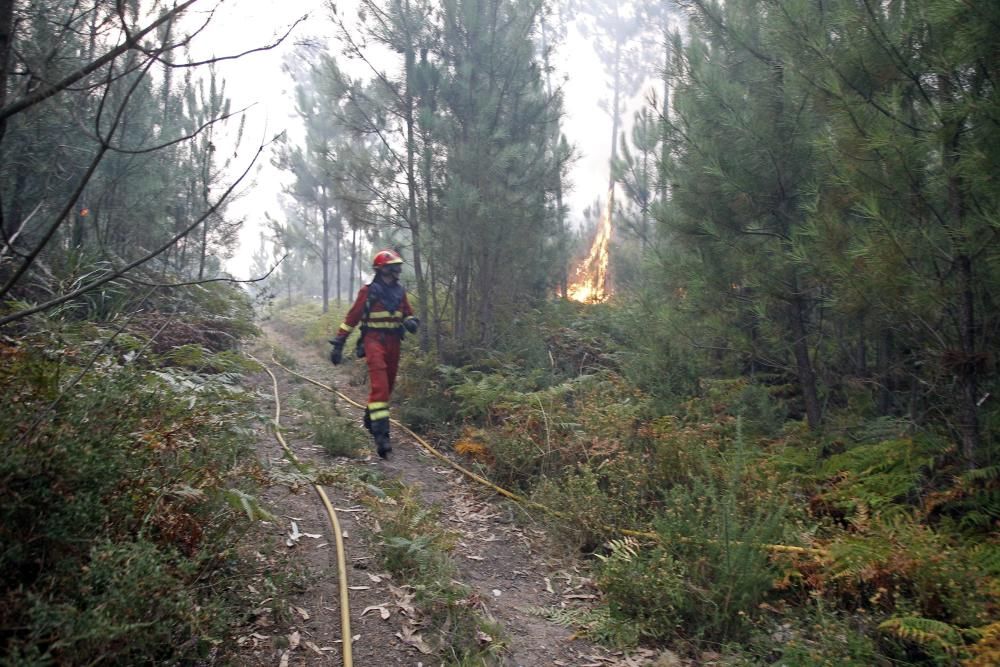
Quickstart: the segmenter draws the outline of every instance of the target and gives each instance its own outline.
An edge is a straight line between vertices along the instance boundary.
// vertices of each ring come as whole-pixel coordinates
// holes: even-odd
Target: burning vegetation
[[[613,200],[609,193],[603,210],[594,242],[587,256],[574,270],[568,287],[566,296],[572,300],[584,303],[599,303],[607,300],[610,295],[608,283],[609,249],[611,234],[611,208]]]

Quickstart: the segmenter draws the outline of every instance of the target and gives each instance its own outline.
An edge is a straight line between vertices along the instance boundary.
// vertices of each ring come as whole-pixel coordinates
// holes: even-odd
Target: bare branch
[[[14,247],[14,243],[25,227],[40,209],[43,202],[39,202],[31,212],[21,222],[17,230],[8,238],[6,232],[0,224],[0,234],[3,237],[4,247],[0,249],[0,260],[9,251],[13,254],[25,260],[27,256],[20,252]]]
[[[116,131],[124,115],[124,111],[128,106],[132,96],[154,61],[150,60],[146,62],[145,70],[133,82],[116,112],[106,138],[100,138],[100,147],[71,196],[69,197],[51,225],[33,250],[27,255],[22,263],[0,290],[0,299],[8,293],[30,267],[41,252],[49,243],[58,229],[69,216],[104,156],[108,150],[110,140]],[[101,101],[98,112],[95,117],[95,126],[99,128],[103,107],[110,89],[110,84],[105,90],[105,94]],[[109,78],[113,73],[109,69]]]
[[[257,152],[246,168],[221,196],[219,200],[187,227],[176,234],[162,245],[114,272],[59,297],[50,300],[36,306],[17,311],[0,319],[0,327],[64,303],[122,276],[133,269],[160,255],[190,233],[217,211],[235,189],[247,176],[267,146],[269,142],[260,145]]]
[[[266,274],[256,278],[244,279],[238,279],[227,277],[221,277],[184,282],[170,283],[158,283],[145,281],[131,276],[126,275],[120,276],[125,280],[141,285],[151,287],[160,287],[169,288],[198,285],[206,284],[215,282],[238,283],[253,283],[260,282],[268,278],[281,264],[287,257],[289,253],[285,253]]]
[[[128,149],[121,147],[109,145],[109,150],[120,154],[137,155],[145,154],[158,151],[191,139],[197,136],[207,128],[219,122],[227,120],[248,110],[257,105],[255,103],[229,113],[210,119],[188,134],[157,145],[140,149]]]
[[[270,44],[246,50],[240,53],[222,56],[214,56],[208,59],[200,61],[193,61],[181,63],[176,63],[160,60],[161,64],[171,68],[185,68],[198,67],[225,61],[238,59],[251,54],[261,52],[272,50],[281,45],[284,41],[298,25],[308,18],[308,14],[294,21],[280,38]],[[153,55],[159,59],[159,56],[151,53]]]
[[[125,41],[98,58],[71,73],[58,82],[41,87],[34,92],[0,109],[0,122],[33,106],[53,96],[109,63],[124,53],[136,47],[143,38],[184,11],[199,0],[186,0],[182,4],[167,12],[144,28],[133,34],[128,34]]]

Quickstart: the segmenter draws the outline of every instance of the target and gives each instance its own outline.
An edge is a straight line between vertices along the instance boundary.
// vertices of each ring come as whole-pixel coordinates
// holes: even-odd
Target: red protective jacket
[[[400,353],[400,345],[403,335],[403,321],[413,317],[413,312],[404,290],[398,310],[390,311],[377,299],[372,302],[366,316],[365,312],[369,294],[369,286],[365,285],[360,289],[356,299],[339,328],[337,336],[346,338],[360,323],[363,332],[362,339],[369,370],[370,392],[367,406],[371,421],[389,418],[389,401],[397,373]]]

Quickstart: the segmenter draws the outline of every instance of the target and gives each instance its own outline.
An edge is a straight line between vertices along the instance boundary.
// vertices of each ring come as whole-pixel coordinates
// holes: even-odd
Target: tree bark
[[[13,16],[15,0],[0,0],[0,108],[5,107],[8,86],[10,54],[12,49],[13,39]],[[3,205],[0,201],[0,226],[6,233],[13,234],[19,221],[13,220],[9,222],[5,219]],[[0,118],[0,148],[4,138],[7,124],[5,118]],[[5,156],[0,151],[0,160]]]
[[[800,296],[795,296],[791,303],[790,321],[793,338],[793,353],[795,358],[798,378],[804,401],[807,420],[810,430],[815,430],[819,428],[821,420],[821,409],[818,397],[817,384],[809,353],[808,342],[806,332],[804,299]]]
[[[322,266],[322,311],[325,315],[329,310],[329,257],[330,253],[329,228],[329,213],[325,207],[321,208],[322,222],[322,242],[320,255]]]
[[[973,276],[972,261],[966,253],[957,257],[961,286],[961,315],[960,315],[962,362],[959,367],[962,392],[960,402],[960,427],[963,445],[963,455],[969,468],[975,467],[981,446],[980,426],[978,419],[978,379],[979,357],[976,347],[976,324],[974,308]]]
[[[959,168],[961,133],[965,117],[947,118],[944,124],[944,143],[942,147],[943,163],[947,177],[947,196],[950,232],[955,239],[954,243],[962,248],[955,258],[960,290],[959,303],[958,331],[961,355],[956,366],[958,382],[961,389],[958,401],[959,427],[962,440],[963,457],[970,468],[975,467],[978,453],[981,447],[981,437],[978,416],[978,367],[980,363],[976,342],[975,298],[972,259],[964,247],[962,234],[950,230],[964,230],[966,209],[962,176]],[[943,74],[938,77],[944,102],[949,104],[953,102],[954,83],[949,75]]]
[[[352,298],[355,293],[354,287],[354,278],[357,265],[357,228],[352,228],[351,246],[350,253],[350,269],[348,279],[348,291],[347,289],[348,298]],[[338,292],[337,297],[338,305],[341,301],[342,295]]]

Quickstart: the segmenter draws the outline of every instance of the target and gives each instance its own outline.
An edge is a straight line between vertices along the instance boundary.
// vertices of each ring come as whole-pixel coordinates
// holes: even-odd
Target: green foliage
[[[533,607],[526,610],[533,615],[545,619],[574,630],[576,634],[587,637],[601,644],[617,647],[629,647],[637,645],[641,639],[636,626],[628,621],[623,621],[615,617],[607,606],[599,606],[594,608],[576,607],[555,607],[549,608]]]
[[[964,650],[965,634],[961,629],[944,622],[918,617],[909,616],[891,618],[879,624],[878,629],[885,634],[916,646],[930,657],[934,664],[943,665],[952,665],[957,657],[968,657]]]
[[[298,368],[298,362],[296,357],[281,348],[276,348],[272,350],[273,356],[279,363],[288,368],[294,370]],[[298,379],[294,375],[289,380],[294,381]]]
[[[746,636],[759,605],[774,588],[778,570],[770,558],[767,545],[781,542],[785,531],[783,506],[776,497],[750,495],[742,488],[745,477],[740,462],[732,462],[727,479],[693,478],[689,483],[675,486],[665,494],[664,509],[654,525],[663,545],[669,545],[671,558],[684,566],[684,595],[677,613],[686,635],[704,640],[734,639]]]
[[[823,488],[819,495],[820,499],[850,513],[862,505],[877,511],[891,504],[915,501],[930,484],[935,473],[940,470],[942,460],[950,454],[949,448],[934,438],[923,436],[915,438],[895,439],[872,443],[863,443],[853,446],[841,453],[833,455],[823,463],[818,472]]]
[[[175,656],[180,644],[188,644],[182,651],[192,657],[207,655],[211,638],[219,638],[226,629],[226,616],[218,601],[208,601],[207,607],[192,583],[197,577],[198,562],[186,560],[176,553],[140,539],[133,542],[100,541],[93,545],[87,557],[80,562],[81,570],[76,581],[69,580],[58,594],[30,595],[26,618],[32,630],[28,640],[38,646],[48,645],[47,654],[59,661],[92,660],[99,656],[119,664],[157,663]],[[25,646],[14,650],[31,650]]]
[[[308,414],[308,427],[312,432],[313,442],[321,447],[331,456],[354,457],[369,447],[369,437],[360,426],[359,420],[342,415],[336,404],[330,401],[327,395],[317,396],[312,390],[303,390],[303,408]]]
[[[872,619],[862,614],[853,615],[830,608],[824,600],[817,598],[802,607],[767,608],[770,613],[756,622],[748,640],[739,644],[728,644],[724,651],[736,654],[733,665],[785,665],[789,667],[867,667],[890,664],[886,658],[880,655],[872,627]]]
[[[616,528],[631,528],[642,525],[650,518],[649,508],[643,501],[649,498],[649,477],[640,463],[623,459],[604,465],[579,464],[573,471],[554,478],[543,478],[536,488],[533,499],[548,507],[558,509],[559,515],[552,523],[552,530],[566,544],[585,551],[592,551],[616,532]]]
[[[338,456],[355,457],[368,446],[368,437],[358,426],[355,420],[338,416],[313,416],[309,422],[314,434],[314,442],[321,447],[331,456]]]
[[[534,391],[516,392],[517,381],[500,379],[467,382],[452,391],[463,399],[462,405],[472,404],[474,410],[489,408],[486,421],[497,424],[488,439],[495,458],[492,473],[501,483],[527,489],[543,479],[557,479],[578,464],[594,465],[615,459],[636,440],[639,418],[646,410],[645,397],[613,373],[606,372],[599,375],[583,375],[557,385]]]
[[[182,367],[196,372],[221,373],[247,373],[259,370],[259,366],[244,355],[231,350],[226,350],[216,353],[202,346],[194,344],[188,344],[175,347],[164,356],[171,365]]]
[[[927,503],[930,510],[957,521],[960,528],[967,531],[986,534],[993,530],[1000,518],[1000,464],[977,469],[964,471],[957,479],[950,489],[943,491]],[[1000,574],[1000,568],[994,568],[992,572]]]
[[[221,638],[230,619],[225,585],[219,587],[242,515],[261,517],[252,495],[255,466],[246,462],[247,424],[253,420],[251,401],[242,389],[234,358],[188,346],[181,355],[196,350],[205,368],[217,362],[230,371],[201,373],[170,365],[144,371],[144,359],[122,357],[114,345],[101,347],[79,332],[64,328],[59,336],[77,342],[62,349],[51,346],[53,332],[43,330],[12,345],[1,346],[0,399],[17,408],[0,414],[0,436],[7,444],[0,468],[0,623],[6,629],[0,654],[13,663],[80,664],[99,658],[110,664],[131,664],[195,659]],[[96,353],[95,363],[84,373],[85,363]]]
[[[472,591],[453,580],[457,569],[449,556],[457,537],[442,527],[437,509],[422,506],[415,489],[393,482],[384,489],[368,484],[366,488],[372,496],[370,500],[382,529],[379,535],[379,556],[384,567],[414,592],[414,598],[425,624],[436,636],[436,642],[441,656],[453,665],[491,664],[504,645],[501,628],[479,615]],[[483,636],[491,639],[484,644]]]
[[[691,594],[684,582],[687,576],[685,566],[674,559],[668,550],[660,546],[647,548],[635,541],[627,539],[609,541],[610,555],[599,556],[601,563],[597,569],[598,575],[597,583],[603,592],[612,617],[625,620],[635,627],[639,636],[655,640],[666,640],[676,635],[680,628],[682,619],[680,611],[685,605],[685,597]]]
[[[400,419],[410,427],[419,432],[446,431],[446,425],[456,422],[456,404],[448,391],[450,371],[448,367],[440,367],[436,359],[431,355],[420,354],[414,350],[408,350],[403,355],[401,362],[401,369],[394,392],[394,398],[397,402]]]
[[[975,627],[988,621],[998,599],[995,581],[973,552],[953,537],[916,522],[900,512],[890,517],[875,517],[865,526],[860,524],[856,533],[844,535],[830,544],[831,560],[829,567],[831,590],[858,605],[869,605],[899,614],[909,613],[965,627]]]
[[[408,487],[398,487],[392,496],[396,502],[388,509],[383,505],[380,522],[382,527],[381,538],[382,559],[389,571],[406,579],[433,582],[448,581],[453,574],[453,568],[446,555],[454,545],[455,536],[442,529],[437,512],[421,505],[414,491]]]
[[[641,298],[629,303],[615,313],[616,317],[629,322],[642,322],[643,326],[626,327],[624,331],[623,373],[632,382],[655,399],[665,411],[698,392],[699,358],[690,354],[688,340],[682,328],[685,324],[673,309],[659,305],[655,299]]]

